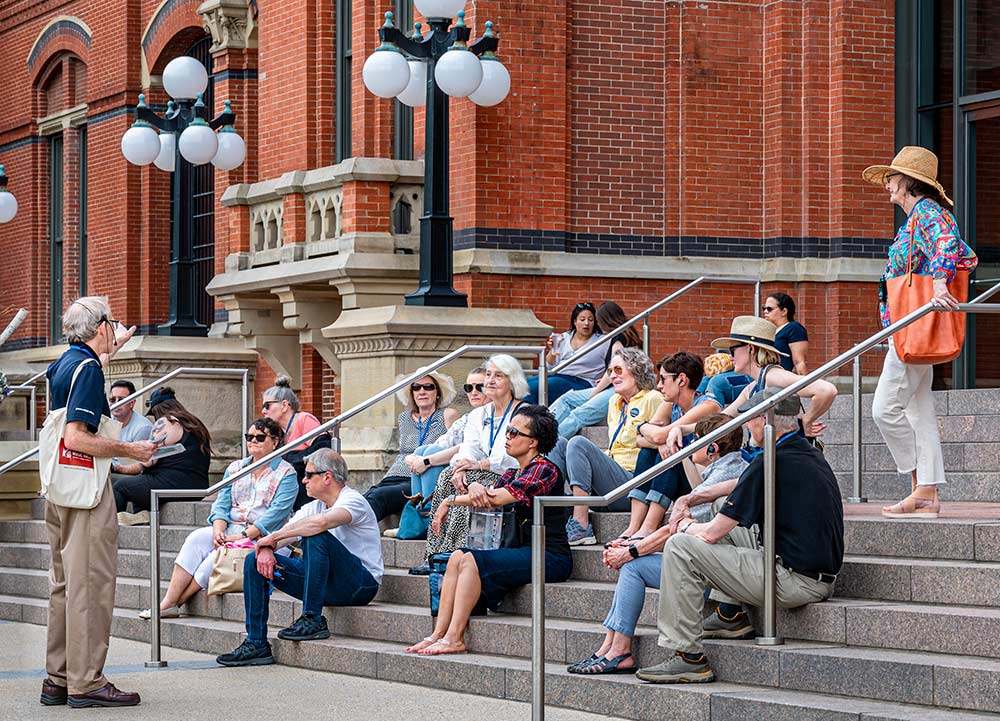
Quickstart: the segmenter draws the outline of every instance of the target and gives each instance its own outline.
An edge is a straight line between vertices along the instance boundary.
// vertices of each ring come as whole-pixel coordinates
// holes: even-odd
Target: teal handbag
[[[426,539],[430,518],[431,496],[420,503],[419,498],[406,502],[401,515],[397,538],[401,540],[422,540]]]

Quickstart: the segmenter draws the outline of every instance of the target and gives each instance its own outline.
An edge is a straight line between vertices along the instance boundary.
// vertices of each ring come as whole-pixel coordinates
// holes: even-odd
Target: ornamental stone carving
[[[257,48],[256,22],[246,0],[206,0],[198,9],[198,13],[202,15],[206,31],[211,34],[213,41],[211,52],[233,49],[237,50]]]

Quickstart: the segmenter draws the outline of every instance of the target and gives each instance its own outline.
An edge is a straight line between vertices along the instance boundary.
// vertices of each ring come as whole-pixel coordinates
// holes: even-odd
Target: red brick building
[[[875,331],[875,285],[896,221],[884,194],[859,179],[865,165],[890,159],[899,145],[920,142],[940,152],[944,185],[952,192],[964,233],[983,258],[979,278],[996,278],[1000,233],[991,196],[999,186],[1000,82],[1000,4],[994,0],[741,0],[611,0],[513,4],[482,0],[466,8],[475,37],[491,19],[502,38],[499,54],[514,79],[510,96],[499,106],[482,109],[463,99],[451,102],[451,209],[455,219],[455,283],[474,306],[530,308],[542,321],[561,328],[576,301],[615,299],[633,314],[699,275],[754,277],[795,297],[811,337],[810,358],[815,364]],[[4,1],[0,3],[0,157],[21,207],[16,219],[0,228],[5,260],[0,296],[33,312],[6,351],[57,343],[60,310],[80,292],[109,294],[118,315],[152,333],[167,320],[171,193],[167,173],[128,165],[118,148],[140,91],[161,110],[167,99],[159,77],[168,60],[183,53],[202,58],[211,71],[215,111],[230,98],[249,150],[246,164],[232,172],[205,170],[193,182],[197,279],[212,293],[199,295],[199,317],[214,335],[241,336],[263,356],[257,386],[268,384],[274,371],[290,372],[302,387],[308,407],[333,412],[333,359],[320,333],[343,309],[397,303],[416,283],[417,222],[422,206],[423,117],[369,94],[361,80],[362,61],[376,48],[385,9],[409,21],[409,0],[163,0]],[[734,314],[752,312],[750,287],[710,283],[653,318],[653,353],[687,349],[702,352]],[[956,377],[959,383],[995,384],[1000,374],[987,366],[998,337],[993,318],[981,320]]]

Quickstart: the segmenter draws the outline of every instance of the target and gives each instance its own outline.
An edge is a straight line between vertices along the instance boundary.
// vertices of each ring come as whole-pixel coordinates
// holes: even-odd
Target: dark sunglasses
[[[264,410],[268,409],[271,405],[281,403],[281,401],[279,400],[269,400],[262,403],[262,409]]]
[[[255,434],[251,433],[249,434],[245,434],[244,438],[248,442],[255,441],[259,443],[263,443],[267,438],[273,438],[273,436],[266,434]]]
[[[482,393],[484,390],[484,383],[471,384],[465,383],[463,387],[465,393],[471,393],[475,391]]]
[[[766,306],[762,306],[762,308],[761,309],[763,313],[768,313],[776,310],[777,308],[776,307]]]
[[[534,438],[534,436],[518,429],[518,428],[512,426],[508,426],[506,430],[506,436],[509,440],[517,437]]]
[[[310,478],[318,475],[322,476],[326,471],[312,470],[314,471],[304,471],[304,478]]]
[[[744,347],[746,347],[750,344],[743,343],[739,343],[739,344],[734,345],[729,348],[730,353],[731,353],[737,349]]]
[[[120,398],[115,397],[110,395],[108,399],[111,404],[117,403],[123,400],[129,396],[124,396]]]
[[[414,392],[421,390],[430,391],[438,390],[436,384],[432,383],[426,383],[422,384],[418,383],[412,383],[410,387],[411,391]]]

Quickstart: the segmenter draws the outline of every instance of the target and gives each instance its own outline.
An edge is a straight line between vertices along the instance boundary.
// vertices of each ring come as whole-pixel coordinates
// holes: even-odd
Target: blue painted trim
[[[45,47],[54,37],[59,31],[66,30],[78,36],[84,43],[89,50],[91,43],[91,38],[84,29],[77,23],[67,20],[61,20],[48,27],[39,39],[27,61],[29,68],[33,68]]]
[[[258,77],[258,71],[255,69],[226,69],[213,74],[212,78],[216,81],[235,80],[239,81],[244,80],[256,80]]]
[[[27,146],[43,143],[46,139],[41,136],[32,135],[13,141],[0,145],[0,153],[8,152]]]
[[[160,26],[172,13],[176,9],[180,6],[186,4],[196,4],[191,0],[169,0],[160,10],[154,18],[142,43],[144,50],[148,50]]]

